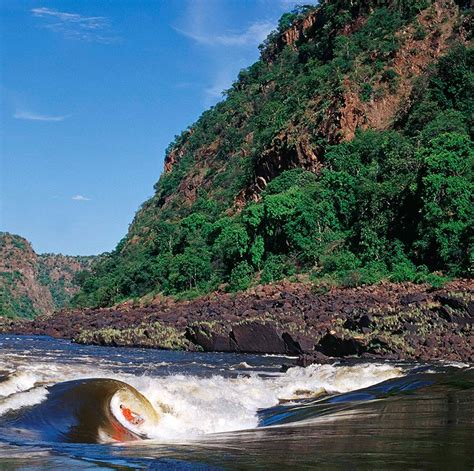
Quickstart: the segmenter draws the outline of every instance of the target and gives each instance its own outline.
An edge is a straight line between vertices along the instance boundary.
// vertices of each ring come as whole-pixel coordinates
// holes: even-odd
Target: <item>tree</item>
[[[454,274],[468,273],[468,254],[472,249],[472,244],[474,213],[474,200],[473,179],[474,157],[472,143],[467,136],[454,133],[448,133],[431,140],[427,146],[420,149],[417,155],[422,163],[420,190],[420,196],[423,203],[416,247],[419,251],[419,257],[433,269],[447,269]]]

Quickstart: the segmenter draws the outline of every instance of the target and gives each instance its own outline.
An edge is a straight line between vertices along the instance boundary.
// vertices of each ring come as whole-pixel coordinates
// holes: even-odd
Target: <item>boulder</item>
[[[364,315],[363,314],[359,320],[358,325],[358,326],[360,329],[369,328],[373,325],[373,319],[371,315],[365,314]]]
[[[469,315],[466,308],[466,311],[459,313],[459,311],[455,311],[454,309],[450,309],[444,306],[439,306],[433,309],[437,312],[439,316],[445,320],[449,323],[457,324],[461,326],[470,325],[474,324],[474,318]]]
[[[205,352],[233,352],[235,349],[230,340],[228,335],[212,331],[210,327],[206,325],[191,325],[186,328],[185,337],[195,345],[200,346]]]
[[[369,314],[362,314],[359,318],[355,317],[348,318],[343,325],[345,329],[366,333],[370,331],[374,324],[373,317]]]
[[[315,347],[316,350],[327,356],[336,357],[343,357],[353,355],[359,355],[367,351],[367,347],[362,343],[356,339],[352,338],[343,338],[340,334],[328,332],[320,340]]]
[[[302,350],[301,346],[298,341],[293,338],[289,333],[285,332],[282,335],[282,340],[284,341],[286,348],[286,352],[290,354],[296,354],[298,355],[303,353],[303,348]]]
[[[297,366],[306,367],[312,364],[325,364],[329,363],[333,361],[328,357],[320,352],[316,351],[304,354],[299,356],[296,363]]]
[[[290,355],[300,355],[306,352],[313,350],[314,346],[314,340],[308,336],[300,335],[292,335],[287,332],[283,332],[282,337],[286,347],[286,353]]]
[[[252,321],[233,326],[230,336],[231,341],[235,343],[236,351],[244,353],[268,353],[283,354],[287,353],[286,345],[282,338],[278,333],[276,329],[271,325]]]
[[[472,301],[468,303],[467,308],[467,314],[472,318],[474,318],[474,301]]]
[[[400,304],[404,306],[405,306],[416,303],[421,303],[427,300],[427,295],[423,293],[411,293],[413,294],[408,294],[400,298]]]
[[[468,307],[467,305],[462,299],[450,296],[442,295],[436,295],[435,298],[436,301],[440,302],[443,306],[447,306],[455,310],[465,311],[467,312],[468,311]]]

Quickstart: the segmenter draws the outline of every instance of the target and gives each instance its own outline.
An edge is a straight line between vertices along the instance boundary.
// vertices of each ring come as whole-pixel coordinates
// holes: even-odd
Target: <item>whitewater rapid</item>
[[[131,386],[148,399],[160,415],[159,424],[143,425],[143,431],[148,438],[170,441],[195,438],[207,434],[252,429],[259,425],[258,411],[280,404],[328,394],[343,393],[370,386],[404,374],[400,367],[384,364],[361,364],[350,366],[326,365],[312,365],[306,368],[296,367],[289,368],[285,373],[262,374],[257,371],[243,371],[231,377],[219,373],[204,377],[186,374],[159,374],[166,364],[162,362],[156,365],[150,365],[158,374],[145,374],[139,375],[114,371],[112,362],[85,362],[61,364],[55,361],[29,361],[27,356],[7,355],[0,360],[0,367],[3,377],[0,387],[0,421],[2,415],[29,406],[39,404],[48,399],[50,386],[68,381],[90,378],[107,378],[121,381]],[[244,364],[235,366],[244,368]]]
[[[449,362],[425,363],[348,361],[299,369],[292,358],[278,356],[172,351],[86,346],[47,337],[0,335],[0,468],[24,469],[25,464],[32,469],[127,469],[363,469],[384,469],[393,465],[410,470],[414,464],[425,469],[473,469],[472,442],[474,419],[474,366]]]

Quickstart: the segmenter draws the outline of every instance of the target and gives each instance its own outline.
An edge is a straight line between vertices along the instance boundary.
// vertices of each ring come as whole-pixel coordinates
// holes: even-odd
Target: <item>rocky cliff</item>
[[[409,109],[414,86],[420,77],[443,56],[455,41],[468,42],[469,23],[453,0],[438,0],[434,2],[417,2],[403,14],[411,17],[409,22],[398,18],[378,23],[377,15],[390,15],[393,11],[376,8],[377,2],[343,2],[325,1],[322,6],[310,12],[286,30],[271,36],[262,52],[262,66],[271,70],[285,60],[282,55],[299,55],[309,47],[318,47],[318,41],[327,41],[324,48],[327,55],[340,54],[339,59],[350,61],[346,66],[348,70],[333,77],[332,89],[318,89],[317,82],[308,92],[303,106],[288,116],[281,117],[280,130],[269,139],[251,163],[253,174],[237,195],[232,195],[239,206],[250,200],[256,200],[269,181],[287,169],[303,167],[316,173],[324,161],[324,152],[327,145],[351,140],[358,129],[386,130],[393,127],[397,118],[405,114]],[[246,132],[255,114],[261,111],[253,102],[248,110],[233,109],[232,131],[241,130],[241,139],[231,152],[225,147],[228,139],[226,129],[216,129],[214,140],[195,149],[192,140],[199,122],[183,134],[170,149],[166,156],[164,180],[189,152],[193,145],[193,163],[184,173],[175,191],[168,195],[160,187],[163,206],[171,206],[177,197],[180,205],[193,203],[204,188],[213,194],[222,189],[218,176],[225,172],[231,163],[219,161],[218,156],[222,153],[249,161],[255,141],[255,131]],[[362,45],[368,48],[349,60],[350,52],[337,44],[347,42],[346,48],[350,47],[348,38],[367,33],[376,37],[380,33],[375,45],[365,40]],[[281,78],[272,74],[257,90],[262,100],[271,102]],[[252,93],[245,77],[255,65],[241,75],[228,96],[229,101],[236,91]],[[286,89],[300,86],[290,75],[296,71],[289,68]],[[260,124],[269,126],[273,124],[271,120]],[[314,143],[318,139],[322,141],[319,145]]]
[[[472,206],[472,115],[473,97],[471,27],[472,13],[467,2],[450,0],[411,0],[392,2],[327,0],[317,7],[303,7],[283,16],[277,28],[261,46],[261,59],[242,72],[225,95],[225,99],[206,112],[170,144],[166,152],[164,171],[155,188],[156,194],[139,209],[127,235],[84,282],[75,302],[80,306],[105,306],[150,293],[193,296],[218,290],[238,291],[253,284],[266,283],[306,272],[314,279],[350,284],[369,284],[384,279],[392,281],[432,281],[454,276],[470,276],[473,261]]]
[[[0,236],[0,316],[11,317],[23,317],[28,318],[51,313],[56,309],[64,307],[72,297],[79,290],[77,275],[82,272],[90,270],[94,257],[75,257],[51,254],[37,255],[28,241],[19,236],[3,232]]]

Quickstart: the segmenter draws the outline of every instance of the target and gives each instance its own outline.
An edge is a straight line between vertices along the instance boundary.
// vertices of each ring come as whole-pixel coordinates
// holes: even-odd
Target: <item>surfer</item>
[[[126,420],[134,425],[141,425],[144,421],[143,417],[130,410],[130,409],[122,404],[121,403],[120,408],[121,410],[123,415]]]

